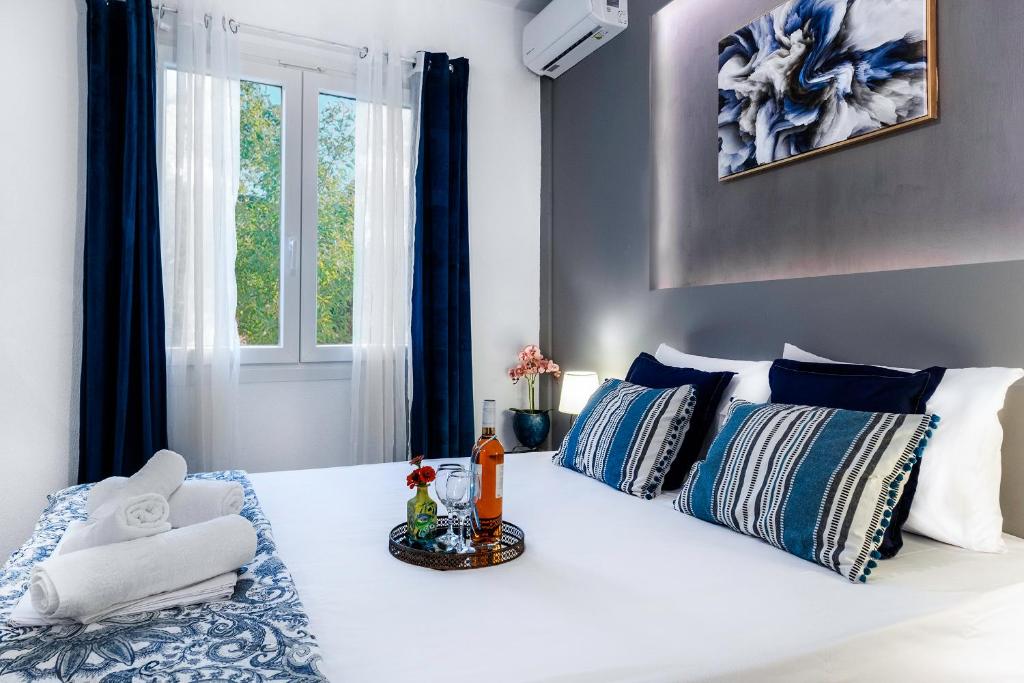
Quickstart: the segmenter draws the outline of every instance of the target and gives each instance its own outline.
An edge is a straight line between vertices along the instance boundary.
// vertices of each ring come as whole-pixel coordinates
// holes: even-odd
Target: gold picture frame
[[[792,156],[774,161],[718,178],[719,182],[728,182],[799,161],[804,161],[820,155],[833,152],[851,145],[867,142],[881,136],[899,132],[926,123],[938,120],[939,115],[938,68],[937,28],[937,0],[920,0],[925,4],[926,63],[927,110],[925,114],[906,121],[880,128]]]

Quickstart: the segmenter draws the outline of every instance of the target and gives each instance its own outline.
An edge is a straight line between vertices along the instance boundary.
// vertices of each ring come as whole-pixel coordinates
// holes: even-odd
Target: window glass
[[[238,330],[242,346],[275,346],[281,342],[281,256],[282,138],[282,87],[244,80],[240,84],[240,181],[236,212],[237,246],[236,261]]]
[[[317,245],[316,344],[349,344],[352,340],[352,316],[354,249],[353,241],[355,176],[355,100],[322,92],[318,95],[317,204]]]

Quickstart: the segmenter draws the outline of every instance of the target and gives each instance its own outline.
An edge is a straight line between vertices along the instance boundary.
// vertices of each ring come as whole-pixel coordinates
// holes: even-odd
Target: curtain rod
[[[271,36],[281,36],[296,41],[319,44],[355,52],[361,58],[365,57],[369,50],[367,46],[359,46],[308,36],[248,23],[243,23],[236,20],[230,20],[234,22],[235,32],[241,27],[248,31]],[[165,12],[178,14],[178,9],[161,2],[157,4],[151,5],[151,9],[159,14],[158,19],[162,19]],[[401,57],[401,61],[413,65],[417,64],[415,58]],[[114,0],[123,2],[127,0]]]

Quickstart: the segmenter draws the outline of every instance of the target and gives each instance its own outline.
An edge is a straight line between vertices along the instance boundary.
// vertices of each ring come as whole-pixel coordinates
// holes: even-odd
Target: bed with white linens
[[[333,681],[661,682],[723,680],[832,681],[865,680],[1013,680],[1024,672],[1019,636],[1024,632],[1024,540],[1006,535],[1007,553],[971,552],[908,534],[905,547],[864,585],[851,583],[829,571],[782,552],[760,541],[676,512],[669,492],[650,502],[622,494],[598,482],[552,464],[548,452],[506,456],[504,516],[525,529],[527,549],[522,557],[506,565],[470,571],[438,572],[401,563],[387,553],[387,533],[402,517],[408,492],[401,484],[409,467],[403,463],[249,475],[306,607],[323,656],[322,671]]]
[[[244,489],[243,515],[258,533],[256,557],[240,571],[232,599],[140,613],[122,610],[97,623],[63,623],[34,630],[11,619],[35,566],[49,558],[71,524],[86,517],[90,484],[52,494],[34,534],[0,569],[0,681],[236,680],[575,683],[718,681],[1024,680],[1024,656],[1018,643],[1024,630],[1024,539],[1000,531],[1024,532],[1021,390],[1005,392],[1024,372],[1019,370],[965,369],[947,372],[927,404],[944,415],[925,457],[910,519],[904,529],[904,545],[899,554],[846,577],[754,538],[677,511],[674,490],[640,498],[552,462],[552,453],[507,453],[504,468],[504,516],[526,532],[526,553],[510,563],[478,570],[441,572],[401,563],[388,553],[388,531],[405,518],[407,462],[256,474],[237,472],[199,474],[194,477],[237,481]],[[769,362],[734,361],[687,355],[663,345],[653,359],[672,367],[735,372],[725,392],[740,411],[795,407],[769,404]],[[723,398],[712,435],[737,422]],[[668,391],[689,420],[689,385]],[[787,344],[785,357],[829,362]],[[700,457],[705,464],[715,457],[714,445]]]
[[[824,568],[782,552],[761,541],[677,512],[670,492],[646,501],[551,463],[550,452],[506,455],[504,515],[526,530],[526,554],[506,565],[466,571],[440,572],[404,564],[388,554],[386,533],[405,516],[407,463],[400,463],[230,476],[246,482],[246,510],[261,536],[256,560],[243,570],[233,600],[122,617],[96,624],[55,626],[43,631],[0,626],[0,681],[97,680],[260,680],[405,681],[588,682],[940,680],[1020,680],[1024,667],[1018,636],[1024,632],[1024,540],[1005,534],[1006,553],[971,552],[908,533],[899,556],[883,562],[867,584],[853,583]],[[17,603],[32,565],[49,556],[70,520],[81,514],[84,486],[56,493],[36,532],[0,573],[0,619]]]

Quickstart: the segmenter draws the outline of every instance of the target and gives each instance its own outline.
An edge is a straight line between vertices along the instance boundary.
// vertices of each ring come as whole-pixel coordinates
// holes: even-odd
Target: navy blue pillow
[[[674,367],[662,364],[650,354],[642,353],[634,360],[626,376],[626,382],[654,389],[674,388],[686,385],[692,385],[696,392],[696,402],[689,426],[678,454],[665,477],[663,484],[663,490],[671,490],[680,488],[694,463],[700,458],[704,442],[711,426],[723,393],[735,373],[729,372],[706,372],[694,369]]]
[[[924,414],[927,403],[944,376],[945,368],[935,367],[911,373],[875,366],[829,363],[816,363],[779,359],[774,362],[769,375],[772,402],[860,411],[911,414]],[[908,517],[918,481],[920,461],[911,471],[901,496],[893,511],[893,516],[878,550],[884,560],[893,556],[902,548],[902,527]]]

